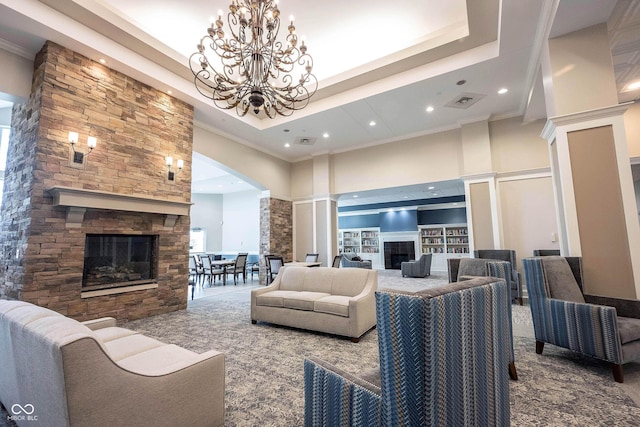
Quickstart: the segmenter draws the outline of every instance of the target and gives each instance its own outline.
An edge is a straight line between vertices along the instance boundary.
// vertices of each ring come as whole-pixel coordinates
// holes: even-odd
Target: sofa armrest
[[[186,366],[175,365],[164,373],[150,375],[125,369],[110,359],[93,338],[84,338],[62,346],[62,360],[69,413],[69,425],[163,425],[222,426],[224,422],[225,355],[216,351],[207,352],[192,358]],[[95,404],[103,401],[109,404]]]
[[[371,426],[379,424],[379,420],[381,408],[380,389],[374,385],[347,373],[317,358],[309,358],[304,360],[304,373],[305,425],[312,426],[355,425],[357,420],[359,425]]]
[[[105,317],[81,322],[91,330],[96,330],[108,327],[116,327],[116,319],[111,317]]]

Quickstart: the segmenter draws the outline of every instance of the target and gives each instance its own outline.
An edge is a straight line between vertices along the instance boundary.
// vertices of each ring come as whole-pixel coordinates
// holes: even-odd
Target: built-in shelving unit
[[[340,253],[356,253],[364,260],[371,260],[373,268],[378,268],[381,264],[380,232],[378,228],[367,228],[363,229],[351,229],[339,230],[338,235],[338,244]]]
[[[419,233],[421,252],[423,254],[432,253],[432,270],[439,271],[447,271],[447,258],[458,257],[469,257],[469,244],[468,229],[466,224],[452,224],[450,225],[427,225],[419,227]]]

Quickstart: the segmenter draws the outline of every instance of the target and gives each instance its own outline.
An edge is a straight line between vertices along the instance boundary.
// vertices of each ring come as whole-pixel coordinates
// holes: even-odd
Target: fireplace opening
[[[413,241],[402,241],[400,242],[384,242],[384,249],[385,269],[401,269],[401,263],[405,261],[415,260],[415,246]]]
[[[157,276],[157,235],[127,235],[87,234],[85,241],[85,252],[82,285],[83,289],[92,290],[150,283],[154,282]]]

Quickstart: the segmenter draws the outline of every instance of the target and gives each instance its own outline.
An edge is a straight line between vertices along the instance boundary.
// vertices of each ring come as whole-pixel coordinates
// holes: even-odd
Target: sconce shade
[[[88,139],[88,146],[92,149],[96,147],[97,143],[97,138],[95,137],[89,136]]]
[[[68,137],[69,142],[72,144],[74,144],[78,142],[78,138],[79,136],[77,132],[69,132]]]
[[[182,169],[184,165],[184,161],[181,159],[180,158],[177,162],[177,165],[178,169]]]
[[[172,166],[173,162],[173,158],[171,156],[167,156],[166,159],[166,165],[168,166]]]

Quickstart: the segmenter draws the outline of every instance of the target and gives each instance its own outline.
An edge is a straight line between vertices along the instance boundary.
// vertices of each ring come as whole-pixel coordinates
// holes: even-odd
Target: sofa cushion
[[[120,338],[125,337],[131,335],[137,334],[138,332],[127,329],[119,327],[105,327],[93,331],[93,334],[98,338],[104,343]]]
[[[343,296],[337,295],[330,295],[319,299],[315,301],[313,311],[319,312],[342,316],[345,317],[349,317],[349,303],[350,297]]]
[[[617,317],[618,332],[621,340],[621,344],[629,343],[640,339],[640,319],[623,317]]]
[[[542,257],[543,271],[550,298],[579,303],[585,303],[584,297],[565,257],[555,256]]]
[[[186,363],[189,364],[197,360],[198,356],[197,354],[186,349],[173,345],[161,344],[163,345],[127,357],[118,361],[118,365],[129,370],[140,373],[153,374],[163,370],[173,365]]]
[[[281,275],[279,287],[280,290],[289,291],[302,291],[303,289],[305,274],[308,268],[309,267],[283,267],[279,274]]]
[[[337,270],[329,267],[313,267],[311,268],[306,268],[303,289],[304,291],[317,292],[322,292],[330,294],[332,290],[332,283]]]
[[[262,306],[283,307],[283,298],[292,294],[296,294],[296,291],[284,291],[276,290],[274,291],[266,292],[256,297],[256,305]]]
[[[346,268],[344,269],[337,269],[333,281],[331,293],[332,295],[353,296],[360,294],[363,290],[371,273],[368,269]]]
[[[314,305],[315,301],[322,298],[331,295],[327,293],[315,292],[299,291],[301,292],[294,292],[287,296],[283,297],[283,306],[287,308],[311,311],[315,310],[314,309]]]
[[[116,362],[136,354],[144,352],[151,349],[165,345],[167,345],[152,338],[139,334],[134,334],[109,341],[104,344],[111,358]]]

